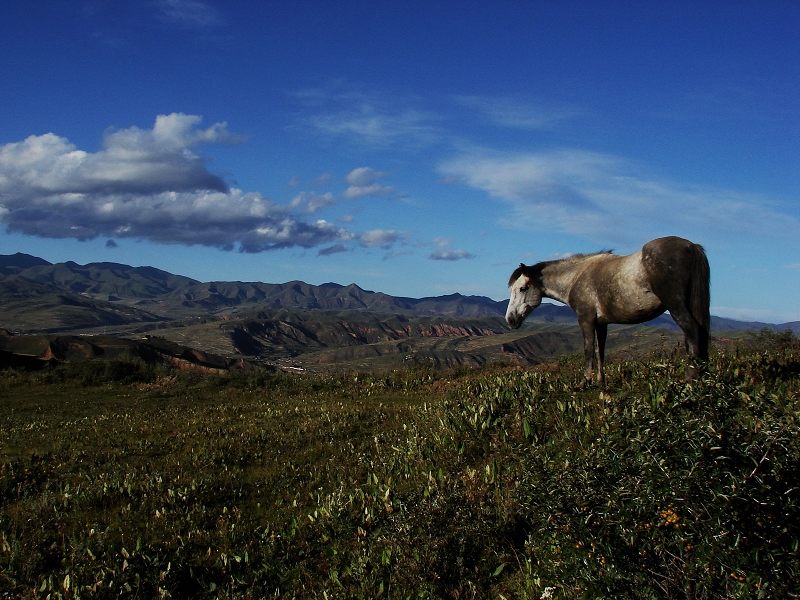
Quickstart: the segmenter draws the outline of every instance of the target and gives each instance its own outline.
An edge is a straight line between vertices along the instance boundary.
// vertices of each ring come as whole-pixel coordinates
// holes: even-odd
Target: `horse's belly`
[[[605,320],[610,323],[629,324],[635,324],[645,322],[655,318],[662,314],[666,309],[662,302],[651,291],[640,295],[626,298],[624,302],[607,310],[601,311],[600,318]]]

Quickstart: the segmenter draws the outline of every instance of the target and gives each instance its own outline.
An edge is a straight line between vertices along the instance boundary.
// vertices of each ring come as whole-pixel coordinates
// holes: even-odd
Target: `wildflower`
[[[680,521],[680,517],[677,513],[674,508],[670,507],[659,512],[659,516],[663,519],[663,525],[677,525]]]
[[[546,587],[543,592],[544,593],[540,596],[540,600],[551,600],[554,598],[555,590],[556,592],[556,587]]]

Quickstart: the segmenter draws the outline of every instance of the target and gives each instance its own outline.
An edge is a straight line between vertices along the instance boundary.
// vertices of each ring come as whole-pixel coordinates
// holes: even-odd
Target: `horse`
[[[505,319],[511,328],[517,329],[531,312],[540,305],[544,296],[566,304],[575,311],[583,337],[587,379],[590,383],[596,367],[597,383],[605,387],[604,358],[608,324],[636,324],[648,321],[668,311],[683,332],[686,351],[694,360],[687,369],[687,379],[693,379],[698,373],[697,363],[704,363],[708,357],[710,322],[710,267],[703,247],[686,239],[670,236],[649,241],[637,252],[622,257],[607,250],[589,254],[577,254],[564,259],[541,262],[532,266],[520,265],[509,278],[510,298]]]

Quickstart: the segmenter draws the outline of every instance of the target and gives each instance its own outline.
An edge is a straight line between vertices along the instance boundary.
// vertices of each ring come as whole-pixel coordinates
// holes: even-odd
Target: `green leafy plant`
[[[444,372],[416,369],[380,375],[293,376],[263,372],[230,376],[187,377],[130,366],[61,367],[57,373],[0,372],[0,596],[31,598],[141,597],[254,598],[272,597],[437,598],[491,597],[518,598],[768,598],[796,596],[800,579],[800,353],[793,344],[761,342],[714,353],[705,376],[686,384],[683,363],[663,358],[612,363],[608,389],[585,386],[579,359],[531,370],[498,367]]]

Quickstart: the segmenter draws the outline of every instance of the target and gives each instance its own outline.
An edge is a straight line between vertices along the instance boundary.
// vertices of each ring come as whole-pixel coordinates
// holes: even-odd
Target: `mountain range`
[[[147,322],[170,321],[192,317],[228,314],[248,309],[267,310],[289,309],[296,310],[357,311],[414,316],[438,315],[452,317],[477,318],[504,315],[506,303],[479,296],[450,295],[424,298],[399,297],[365,290],[355,284],[345,285],[328,283],[317,286],[298,281],[275,284],[256,282],[203,282],[150,267],[136,267],[115,263],[91,263],[83,266],[72,262],[52,264],[39,258],[24,254],[0,255],[0,302],[4,309],[0,325],[10,329],[29,331],[67,331],[95,327]],[[544,308],[541,315],[545,320],[569,315],[571,310],[552,306]]]
[[[496,301],[488,297],[457,294],[420,298],[399,297],[363,289],[353,283],[312,285],[299,280],[278,284],[255,282],[203,282],[148,266],[136,267],[118,263],[100,262],[81,265],[71,261],[55,264],[27,254],[0,255],[0,328],[14,333],[60,335],[113,334],[127,336],[151,334],[223,355],[289,360],[311,353],[318,362],[354,361],[388,355],[417,358],[422,346],[433,363],[449,355],[445,363],[483,364],[488,354],[523,357],[535,347],[546,347],[554,353],[574,344],[575,316],[569,307],[545,303],[528,318],[530,324],[520,332],[509,332],[503,318],[508,301]],[[800,331],[800,322],[777,325],[712,317],[712,333],[768,329]],[[668,332],[677,335],[675,323],[665,315],[634,331]],[[491,352],[475,340],[491,336]],[[525,338],[544,335],[553,337],[547,342]],[[477,352],[464,354],[467,345]],[[425,340],[415,346],[410,340]]]

